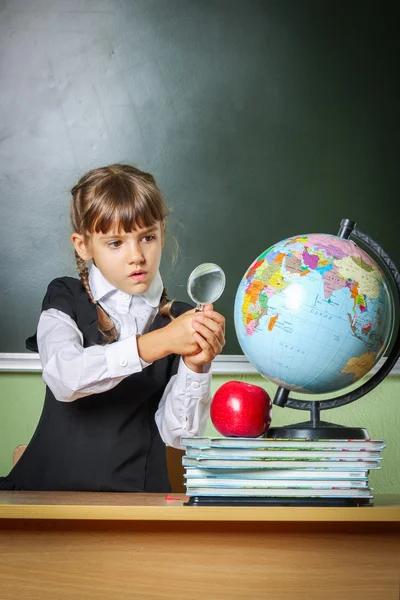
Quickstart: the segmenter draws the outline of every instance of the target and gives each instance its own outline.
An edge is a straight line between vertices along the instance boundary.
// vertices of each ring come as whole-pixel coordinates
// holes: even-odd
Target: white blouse
[[[89,275],[89,284],[94,297],[112,319],[119,333],[119,340],[109,345],[83,347],[83,337],[74,320],[61,311],[54,308],[41,312],[37,332],[38,349],[43,370],[43,379],[58,401],[68,402],[89,395],[104,392],[114,387],[128,376],[141,371],[149,365],[139,357],[137,346],[137,336],[147,333],[157,313],[163,288],[160,273],[155,277],[148,291],[141,296],[124,293],[111,285],[96,267],[92,266]],[[166,444],[180,448],[180,436],[203,435],[209,414],[211,371],[210,364],[203,366],[203,373],[198,374],[190,370],[181,357],[177,374],[170,379],[161,398],[155,418],[161,437]]]

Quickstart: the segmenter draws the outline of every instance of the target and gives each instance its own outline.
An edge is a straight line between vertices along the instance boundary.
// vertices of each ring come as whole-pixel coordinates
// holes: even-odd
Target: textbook
[[[189,479],[196,478],[223,479],[228,478],[274,480],[281,479],[290,480],[294,479],[309,480],[366,480],[368,476],[368,470],[336,470],[336,467],[305,469],[288,469],[282,468],[276,469],[252,468],[248,469],[238,468],[225,468],[221,467],[215,468],[205,468],[187,467],[184,478]]]
[[[260,488],[265,489],[280,488],[278,489],[287,488],[295,489],[300,488],[311,489],[315,488],[320,489],[343,488],[365,488],[368,484],[367,478],[355,480],[318,480],[286,479],[266,479],[234,478],[209,478],[189,478],[186,483],[187,488],[199,487],[220,488]]]
[[[387,446],[385,440],[374,440],[370,439],[364,440],[335,440],[287,439],[265,438],[218,437],[181,437],[181,443],[183,446],[196,448],[236,448],[269,449],[299,449],[316,450],[320,449],[335,450],[340,449],[359,450],[363,450],[376,452],[382,450]]]
[[[367,498],[373,498],[370,488],[360,489],[351,488],[347,489],[324,489],[320,488],[310,489],[293,489],[283,488],[279,489],[235,488],[228,488],[200,487],[192,486],[187,488],[187,495],[192,496],[200,496],[243,497],[273,497],[277,499],[285,497],[298,498]]]
[[[185,477],[186,493],[189,498],[187,505],[272,506],[350,506],[370,505],[373,496],[368,479],[370,471],[381,468],[381,452],[386,446],[385,440],[325,440],[217,437],[185,437],[180,440],[186,451],[181,461],[186,471]]]
[[[325,440],[217,437],[185,437],[180,438],[186,452],[181,460],[186,472],[186,493],[189,497],[187,505],[221,505],[336,506],[352,506],[369,505],[373,496],[368,480],[370,471],[381,468],[381,453],[387,443],[383,440]]]
[[[376,452],[360,450],[352,451],[345,449],[339,449],[336,451],[324,449],[320,450],[292,449],[293,450],[273,449],[225,448],[216,448],[212,447],[206,448],[197,448],[188,446],[186,449],[186,456],[197,458],[213,458],[224,459],[228,457],[234,459],[250,458],[273,459],[282,459],[291,458],[296,460],[313,459],[318,459],[327,460],[331,459],[356,460],[380,460],[380,452]]]
[[[287,469],[333,468],[336,470],[362,470],[379,469],[379,464],[378,460],[351,460],[331,458],[313,460],[311,459],[298,460],[284,459],[276,460],[268,458],[258,458],[254,459],[242,458],[232,458],[228,457],[224,458],[205,458],[191,457],[184,455],[182,458],[182,463],[184,467],[208,468],[235,468],[246,469],[250,468],[269,469]]]

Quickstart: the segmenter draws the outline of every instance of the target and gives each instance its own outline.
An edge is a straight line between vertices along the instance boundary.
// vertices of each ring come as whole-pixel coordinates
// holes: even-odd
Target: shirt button
[[[121,358],[119,361],[120,366],[125,367],[128,365],[128,360],[124,358]]]
[[[194,381],[193,383],[192,381],[191,387],[194,389],[198,389],[200,387],[200,383],[196,381]]]

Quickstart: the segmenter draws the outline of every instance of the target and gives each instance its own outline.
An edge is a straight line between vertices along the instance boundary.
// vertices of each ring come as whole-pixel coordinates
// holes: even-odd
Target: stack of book
[[[371,470],[380,469],[381,453],[387,444],[382,440],[314,440],[296,439],[184,437],[180,440],[186,451],[182,461],[185,468],[186,490],[190,504],[264,504],[351,505],[370,504],[373,497],[368,478]]]

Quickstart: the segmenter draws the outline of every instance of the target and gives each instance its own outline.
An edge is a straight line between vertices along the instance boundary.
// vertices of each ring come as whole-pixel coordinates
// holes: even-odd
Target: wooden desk
[[[54,493],[0,492],[0,600],[66,600],[72,598],[82,600],[176,600],[182,597],[193,600],[398,600],[400,565],[400,496],[376,497],[374,507],[342,508],[308,508],[260,507],[248,508],[184,507],[181,501],[169,501],[159,494]]]

